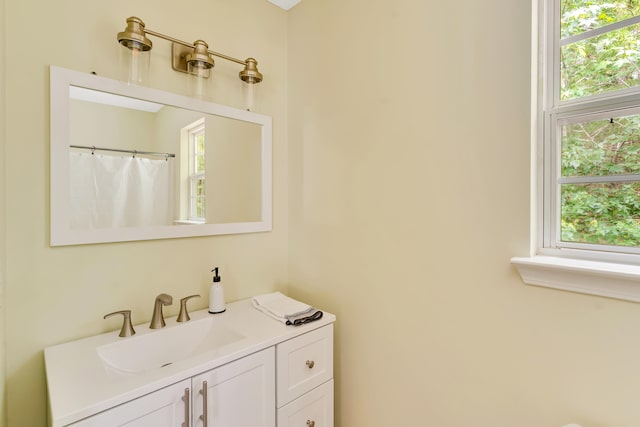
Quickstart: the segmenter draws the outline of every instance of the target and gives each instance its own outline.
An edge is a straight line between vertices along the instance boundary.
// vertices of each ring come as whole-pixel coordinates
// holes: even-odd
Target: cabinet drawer
[[[278,410],[278,422],[277,427],[333,427],[334,398],[333,397],[333,380],[330,380],[290,403],[286,405]]]
[[[277,407],[281,407],[287,403],[299,397],[303,394],[325,382],[333,377],[333,325],[328,325],[277,345],[276,349],[277,365]]]

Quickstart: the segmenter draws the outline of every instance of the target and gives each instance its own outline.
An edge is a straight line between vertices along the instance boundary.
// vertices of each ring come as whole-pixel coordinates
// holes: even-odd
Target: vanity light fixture
[[[187,66],[187,72],[189,76],[189,84],[192,95],[202,98],[206,97],[207,89],[207,82],[211,74],[211,70],[214,66],[214,60],[208,52],[208,44],[202,40],[196,40],[194,43],[194,50],[190,53],[186,54],[185,58]]]
[[[201,82],[194,82],[193,89],[195,95],[204,95],[204,81],[209,78],[211,69],[215,65],[213,56],[237,63],[244,67],[239,73],[239,77],[245,87],[245,109],[253,109],[254,85],[263,81],[263,75],[258,71],[257,62],[253,57],[242,60],[217,52],[210,50],[208,44],[201,40],[197,40],[192,44],[164,34],[147,29],[143,21],[136,17],[129,17],[126,21],[127,25],[124,31],[117,33],[118,42],[126,49],[123,49],[127,65],[127,82],[135,84],[141,84],[147,72],[152,42],[146,36],[151,35],[172,42],[172,68],[177,71],[184,72]]]

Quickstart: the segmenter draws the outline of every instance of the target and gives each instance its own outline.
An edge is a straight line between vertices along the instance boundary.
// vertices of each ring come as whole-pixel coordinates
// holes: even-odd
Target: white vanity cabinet
[[[333,324],[323,327],[276,345],[277,362],[277,400],[278,410],[277,415],[278,427],[333,427]]]
[[[190,419],[190,405],[185,404],[189,399],[191,380],[185,380],[178,383],[138,398],[70,425],[74,427],[95,427],[116,426],[139,427],[162,427],[189,426],[184,422]]]
[[[165,328],[153,330],[143,325],[136,325],[136,335],[120,339],[116,331],[46,348],[45,353],[49,407],[49,427],[110,427],[117,426],[140,427],[333,427],[333,324],[336,316],[325,312],[322,319],[297,327],[289,326],[270,318],[254,308],[248,299],[227,304],[227,310],[224,314],[213,316],[205,310],[192,313],[190,322],[182,323],[167,318]]]

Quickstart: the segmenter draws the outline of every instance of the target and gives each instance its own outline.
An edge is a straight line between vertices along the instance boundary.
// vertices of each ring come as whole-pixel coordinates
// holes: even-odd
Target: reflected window
[[[205,209],[205,129],[204,122],[189,130],[190,171],[190,212],[189,219],[191,220],[204,222],[206,213]]]

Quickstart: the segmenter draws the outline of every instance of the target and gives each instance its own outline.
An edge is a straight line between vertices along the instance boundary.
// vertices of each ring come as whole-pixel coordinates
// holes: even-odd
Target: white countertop
[[[227,363],[334,322],[336,316],[325,312],[322,319],[300,326],[288,326],[264,314],[253,307],[249,299],[226,304],[226,312],[212,315],[206,309],[189,314],[193,322],[213,316],[227,328],[243,336],[242,339],[199,354],[165,367],[140,373],[130,373],[119,371],[107,365],[95,350],[103,345],[157,332],[148,328],[148,324],[135,325],[136,336],[129,338],[118,338],[119,330],[51,347],[44,349],[49,403],[49,422],[54,427],[63,426]],[[166,319],[166,328],[178,328],[182,325],[173,318]]]

